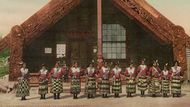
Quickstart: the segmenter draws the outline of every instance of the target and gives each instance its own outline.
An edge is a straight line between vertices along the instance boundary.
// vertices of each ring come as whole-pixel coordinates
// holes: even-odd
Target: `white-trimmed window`
[[[102,35],[103,33],[103,47],[102,45],[103,51],[103,55],[104,59],[126,59],[126,29],[122,26],[118,24],[103,24]]]

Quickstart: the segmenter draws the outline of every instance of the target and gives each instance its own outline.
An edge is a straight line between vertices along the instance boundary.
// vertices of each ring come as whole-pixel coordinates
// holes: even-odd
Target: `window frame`
[[[126,40],[127,42],[127,37],[126,35],[127,31],[123,26],[119,24],[103,24],[102,31],[102,50],[103,58],[107,60],[123,60],[127,59],[127,54],[126,49],[127,51],[127,47]],[[122,38],[115,40],[116,39],[112,39],[112,35],[113,37],[112,33],[107,33],[109,32],[108,30],[112,31],[113,32],[120,32],[122,33],[120,35],[118,34],[117,36],[117,33],[115,33],[115,37],[116,36],[118,37],[115,38],[120,37]],[[121,51],[118,54],[117,51],[115,52],[112,51],[112,48],[116,48],[114,49],[120,48]],[[104,44],[115,44],[116,46],[114,47],[111,46],[109,47],[104,46]],[[106,39],[105,35],[110,36],[110,40],[104,40]],[[104,54],[108,54],[106,55],[110,54],[111,56],[111,57],[106,56],[106,58]],[[116,26],[114,27],[118,29],[114,29],[113,30],[112,26],[114,25]],[[111,48],[111,51],[108,52],[108,48]],[[125,51],[123,53],[122,51],[124,47]],[[118,44],[122,45],[121,46],[117,47]],[[122,44],[125,44],[123,48]],[[125,54],[124,57],[121,55]],[[113,56],[114,54],[115,56],[114,58]],[[117,57],[120,56],[122,57]],[[124,31],[122,32],[120,31]],[[106,26],[108,27],[105,27]]]

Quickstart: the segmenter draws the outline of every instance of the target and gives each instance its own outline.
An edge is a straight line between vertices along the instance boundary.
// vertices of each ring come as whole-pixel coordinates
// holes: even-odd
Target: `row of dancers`
[[[123,70],[119,67],[119,63],[115,63],[114,68],[110,69],[107,62],[104,62],[103,67],[94,67],[94,64],[92,63],[85,69],[81,69],[76,61],[73,65],[69,70],[66,65],[60,66],[59,62],[55,64],[54,69],[53,67],[49,73],[44,64],[39,72],[40,76],[39,77],[39,88],[38,92],[41,96],[41,99],[45,99],[45,97],[48,92],[48,86],[49,80],[51,85],[50,92],[53,93],[54,99],[60,99],[60,94],[63,93],[63,79],[65,74],[68,73],[69,78],[71,78],[70,92],[73,96],[73,99],[77,99],[78,94],[80,94],[81,90],[81,76],[85,76],[86,80],[85,84],[85,93],[88,98],[94,98],[98,89],[103,98],[107,98],[110,93],[113,92],[115,97],[119,97],[119,94],[122,93],[122,80],[126,80],[126,89],[127,97],[132,97],[132,95],[136,93],[137,87],[140,92],[142,97],[145,95],[146,90],[148,90],[148,93],[152,95],[152,97],[156,97],[156,95],[162,93],[163,97],[167,97],[170,92],[175,97],[180,97],[181,93],[181,86],[183,78],[183,74],[182,69],[179,65],[177,61],[175,61],[174,66],[169,69],[167,64],[165,64],[164,69],[160,70],[159,66],[158,61],[154,61],[150,68],[145,64],[145,60],[142,60],[140,65],[136,69],[131,61],[130,66]],[[21,97],[21,100],[26,100],[26,96],[29,96],[30,90],[28,79],[30,78],[28,69],[24,62],[20,70],[22,75],[18,78],[18,82],[16,94],[17,97]]]

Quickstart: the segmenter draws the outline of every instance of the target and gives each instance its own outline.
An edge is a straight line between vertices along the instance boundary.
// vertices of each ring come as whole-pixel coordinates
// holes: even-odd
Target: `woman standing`
[[[161,86],[160,82],[159,78],[160,80],[160,73],[161,71],[159,67],[158,61],[154,61],[153,64],[154,65],[150,68],[149,73],[150,79],[151,81],[149,85],[149,93],[152,94],[152,97],[156,97],[156,94],[159,94],[161,90]]]
[[[100,71],[101,82],[100,87],[100,93],[101,93],[103,98],[107,98],[109,96],[107,96],[110,92],[110,84],[109,80],[110,74],[110,68],[108,66],[107,62],[105,62]]]
[[[30,89],[28,81],[29,77],[29,72],[27,67],[26,69],[26,64],[24,63],[22,63],[22,68],[20,69],[21,75],[22,76],[18,78],[18,83],[16,93],[16,97],[21,97],[21,100],[26,100],[26,96],[29,96],[29,89]]]
[[[88,93],[88,98],[93,98],[95,96],[96,92],[96,77],[97,77],[95,69],[92,63],[91,63],[87,69],[86,70],[86,88],[85,86],[86,90],[85,88],[87,95]]]
[[[119,66],[118,63],[116,63],[114,68],[112,70],[113,83],[112,86],[112,93],[114,93],[115,97],[119,97],[119,93],[122,93],[122,87],[121,76],[122,70]]]
[[[171,67],[171,92],[173,95],[174,98],[176,94],[177,97],[180,97],[181,93],[181,83],[183,78],[182,75],[183,77],[183,72],[180,70],[182,69],[179,65],[178,61],[175,61],[174,65],[175,66]]]
[[[164,67],[163,71],[161,72],[162,86],[162,91],[163,97],[167,97],[169,95],[166,95],[170,93],[170,74],[168,69],[167,68],[168,64],[165,64]]]
[[[137,70],[137,75],[138,73],[137,77],[138,83],[138,90],[140,90],[141,94],[141,96],[144,96],[145,92],[147,89],[148,83],[147,79],[148,75],[148,68],[145,64],[145,60],[143,59]]]
[[[63,89],[62,76],[64,75],[64,71],[60,66],[59,62],[56,63],[54,68],[52,68],[51,72],[49,74],[49,78],[51,78],[51,84],[52,82],[51,87],[51,88],[50,92],[54,94],[54,99],[60,99],[60,93],[64,92],[63,91]]]
[[[128,68],[127,67],[125,72],[126,80],[126,89],[127,97],[132,97],[132,94],[136,93],[136,77],[135,66],[134,68],[133,64],[132,62]]]
[[[77,95],[81,92],[81,88],[80,75],[80,71],[81,71],[79,67],[78,68],[78,64],[76,61],[70,69],[71,84],[71,86],[70,91],[72,95],[73,93],[73,99],[77,99]]]
[[[41,94],[41,98],[39,99],[45,99],[45,96],[48,92],[48,71],[43,63],[41,70],[39,72],[40,76],[39,77],[39,91],[38,92],[40,96]]]

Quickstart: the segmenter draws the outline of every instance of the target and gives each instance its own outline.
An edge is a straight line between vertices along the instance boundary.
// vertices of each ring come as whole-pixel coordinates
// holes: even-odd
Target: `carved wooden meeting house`
[[[12,81],[17,80],[17,78],[20,74],[20,67],[19,63],[22,61],[26,62],[30,72],[34,77],[43,63],[45,63],[48,69],[52,68],[56,61],[64,60],[70,67],[74,61],[77,61],[81,67],[86,67],[93,59],[100,66],[103,58],[104,59],[109,62],[120,61],[120,66],[124,68],[132,59],[137,66],[138,63],[142,58],[146,58],[146,64],[151,64],[152,60],[158,59],[160,63],[160,67],[162,68],[164,64],[168,62],[171,66],[174,60],[178,60],[186,74],[184,76],[187,80],[189,73],[187,51],[190,46],[190,37],[187,35],[182,27],[174,24],[156,10],[145,1],[143,0],[51,0],[50,2],[20,25],[17,25],[12,28],[9,34],[0,40],[0,51],[2,51],[6,48],[10,48],[10,72],[9,79]]]

